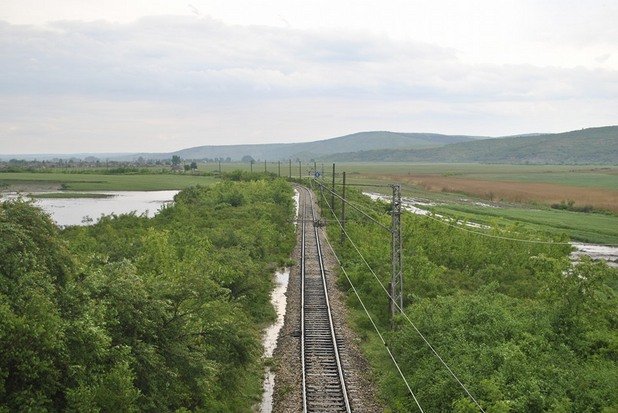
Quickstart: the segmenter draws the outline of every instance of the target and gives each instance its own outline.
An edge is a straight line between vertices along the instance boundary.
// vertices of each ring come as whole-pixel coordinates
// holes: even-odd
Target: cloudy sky
[[[1,0],[0,15],[0,153],[43,153],[169,151],[197,145],[307,141],[367,130],[383,130],[497,136],[533,132],[556,132],[618,123],[618,2],[611,0],[381,0],[277,0],[269,1],[247,0]]]

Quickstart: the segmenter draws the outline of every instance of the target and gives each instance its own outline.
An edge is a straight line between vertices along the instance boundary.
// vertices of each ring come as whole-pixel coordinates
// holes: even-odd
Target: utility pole
[[[345,207],[346,201],[345,203],[346,197],[346,173],[344,170],[343,175],[342,200],[341,205],[341,226],[342,224],[340,243],[344,244],[346,236],[345,229]]]
[[[281,161],[278,161],[278,177],[281,177]]]
[[[267,162],[268,161],[264,160],[264,171],[266,174],[267,170]]]
[[[253,166],[254,160],[251,160],[250,163],[250,172],[253,173]]]
[[[292,177],[292,161],[293,160],[289,159],[289,177],[290,181]]]
[[[221,169],[221,162],[220,158],[218,162],[219,170],[219,174],[220,176],[222,172]]]
[[[390,303],[391,319],[392,326],[394,317],[399,311],[403,311],[403,285],[402,262],[402,246],[401,223],[401,186],[397,184],[392,185],[393,190],[392,205],[392,225],[391,230],[392,238],[391,242],[392,260],[392,273],[390,285],[390,291],[391,299]]]
[[[331,203],[331,207],[334,214],[335,211],[335,172],[336,170],[335,163],[333,163],[332,168],[332,184]]]
[[[302,179],[302,162],[301,160],[297,161],[299,162],[299,179]]]

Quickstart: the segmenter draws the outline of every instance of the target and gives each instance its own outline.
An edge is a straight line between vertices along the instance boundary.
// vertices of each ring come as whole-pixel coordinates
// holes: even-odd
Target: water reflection
[[[88,192],[93,193],[111,195],[106,198],[58,198],[36,199],[35,204],[51,215],[52,219],[60,226],[77,225],[89,225],[97,222],[101,215],[130,213],[134,211],[138,214],[146,213],[150,217],[154,216],[162,206],[173,201],[173,197],[180,191],[177,190],[169,190],[165,191],[129,191],[107,192]],[[2,199],[9,199],[19,197],[16,193],[2,194]]]
[[[271,302],[275,309],[277,314],[277,320],[266,329],[262,340],[264,348],[263,358],[271,358],[277,345],[277,341],[281,328],[283,327],[287,301],[285,293],[286,293],[289,280],[290,268],[285,268],[275,273],[275,287],[271,294]],[[275,380],[274,374],[269,367],[266,367],[263,383],[263,394],[260,409],[260,413],[271,413],[272,409]]]

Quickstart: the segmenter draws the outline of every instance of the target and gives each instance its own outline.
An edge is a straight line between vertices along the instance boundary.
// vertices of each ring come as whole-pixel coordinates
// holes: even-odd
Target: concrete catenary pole
[[[403,281],[402,258],[401,212],[401,187],[398,183],[391,186],[393,190],[392,203],[391,249],[392,255],[392,270],[390,286],[390,291],[391,299],[390,303],[391,321],[394,322],[394,317],[398,312],[403,310]]]
[[[341,225],[342,223],[341,234],[340,242],[342,245],[345,241],[345,216],[346,194],[346,174],[345,170],[342,174],[343,181],[342,190],[341,214]]]
[[[331,207],[333,211],[334,214],[335,212],[335,176],[336,168],[335,163],[333,163],[332,168],[332,184],[331,203]]]

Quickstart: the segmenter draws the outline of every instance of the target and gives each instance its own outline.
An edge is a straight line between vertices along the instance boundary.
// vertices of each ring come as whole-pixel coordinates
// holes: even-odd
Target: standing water
[[[276,284],[271,296],[271,304],[275,307],[277,314],[277,318],[275,322],[267,328],[263,337],[264,353],[263,358],[271,358],[276,347],[279,333],[283,326],[287,300],[285,295],[288,285],[290,270],[289,268],[285,268],[275,273],[275,280]],[[261,413],[272,413],[275,374],[271,370],[269,366],[266,366],[263,384],[263,395],[260,410]]]
[[[266,359],[272,357],[277,344],[278,336],[281,329],[283,327],[287,301],[286,294],[290,272],[290,268],[285,268],[275,273],[275,287],[271,294],[271,302],[277,313],[277,318],[275,322],[266,329],[263,338],[264,353],[262,357]],[[273,408],[273,398],[275,382],[275,375],[268,365],[265,369],[263,384],[263,394],[260,406],[259,413],[271,413]],[[298,217],[300,207],[299,203],[300,195],[296,189],[294,199],[296,207],[295,216]]]
[[[618,268],[618,247],[613,245],[601,245],[589,244],[578,242],[571,242],[571,246],[573,247],[573,251],[570,256],[572,262],[577,262],[583,254],[590,257],[594,260],[600,260],[604,261],[611,267]],[[416,200],[403,198],[402,201],[403,208],[417,215],[429,216],[431,212],[427,210],[419,208],[414,205],[429,206],[433,204],[420,202]],[[362,193],[375,201],[380,200],[390,202],[390,197],[381,194],[364,192]],[[464,222],[467,227],[488,229],[489,227],[485,225],[471,222]],[[442,215],[436,214],[432,216],[451,224],[453,221],[443,217]],[[477,202],[477,205],[496,208],[494,206]]]
[[[94,224],[101,215],[120,214],[130,213],[134,211],[138,214],[145,214],[151,218],[163,206],[173,201],[174,196],[180,191],[174,190],[166,191],[129,191],[107,192],[88,192],[93,194],[107,196],[103,198],[35,198],[35,204],[48,213],[58,226]],[[15,193],[2,194],[2,199],[15,199],[21,195]],[[64,192],[63,194],[72,194]]]

